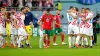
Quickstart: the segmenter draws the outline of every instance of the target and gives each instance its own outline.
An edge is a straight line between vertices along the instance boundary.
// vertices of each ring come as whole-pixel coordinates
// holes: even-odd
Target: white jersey
[[[17,22],[18,30],[18,35],[28,36],[27,35],[27,34],[24,28],[25,25],[24,24],[25,15],[21,13],[20,13],[18,14],[17,14],[15,18],[16,18]]]
[[[13,14],[15,15],[11,15],[10,24],[10,34],[12,34],[17,35],[17,31],[14,25],[14,21],[17,14]]]
[[[71,24],[75,26],[75,25],[78,26],[78,19],[75,19],[67,13],[68,25]],[[77,16],[77,13],[71,13],[72,15]]]
[[[17,21],[17,26],[20,28],[24,28],[24,23],[25,15],[21,13],[20,13],[15,16],[15,17]]]
[[[85,22],[85,34],[89,36],[93,36],[93,25],[92,27],[93,18],[90,17],[93,17],[93,13],[88,13],[86,17],[87,18],[91,18],[91,19]]]
[[[6,35],[5,28],[5,19],[3,14],[1,12],[0,15],[0,30],[1,28],[0,33],[3,33],[3,35]]]
[[[84,28],[85,27],[85,23],[82,19],[82,18],[86,18],[86,13],[82,13],[81,17],[80,15],[79,18],[79,22],[80,20],[79,25],[80,28]]]
[[[75,19],[67,13],[68,25],[68,34],[79,34],[78,21],[78,19]],[[77,16],[77,14],[75,13],[71,13],[75,16]]]
[[[93,18],[90,17],[93,17],[93,12],[92,14],[91,12],[87,14],[86,18],[92,18],[86,22],[85,25],[86,28],[93,28],[92,24],[93,22]]]

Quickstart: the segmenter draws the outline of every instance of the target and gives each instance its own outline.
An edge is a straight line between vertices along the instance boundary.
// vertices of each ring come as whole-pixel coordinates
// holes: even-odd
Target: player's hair
[[[87,9],[85,8],[80,8],[83,9]]]
[[[21,11],[25,9],[25,7],[23,7],[19,10]]]
[[[80,10],[76,7],[75,6],[76,11],[78,11]]]
[[[7,12],[6,15],[8,19],[10,19],[11,13],[9,12]]]
[[[24,6],[26,7],[30,9],[30,7],[28,6]]]
[[[90,11],[90,9],[88,8],[85,9]]]
[[[71,6],[68,8],[71,9],[75,7]]]
[[[46,9],[47,12],[51,12],[50,11],[49,7],[48,9]]]

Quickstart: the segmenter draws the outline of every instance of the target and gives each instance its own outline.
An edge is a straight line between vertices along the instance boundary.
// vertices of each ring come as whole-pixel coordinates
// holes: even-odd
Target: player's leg
[[[0,26],[0,47],[3,48],[4,48],[4,42],[3,33],[3,29],[1,25]]]
[[[27,46],[30,46],[30,39],[32,34],[32,30],[30,25],[26,26],[25,27],[26,33],[28,34],[26,42]]]
[[[59,28],[58,31],[58,33],[60,33],[62,41],[62,43],[63,45],[67,43],[64,42],[64,33],[63,33],[61,28]]]
[[[68,27],[68,40],[69,48],[73,47],[71,45],[71,43],[72,33],[73,35],[72,30],[72,26],[70,24]]]
[[[54,30],[53,42],[53,45],[58,45],[56,42],[56,35],[58,31],[56,27]]]
[[[71,39],[72,45],[72,47],[74,47],[75,39],[76,37],[73,35]]]
[[[43,43],[42,45],[43,39],[43,33],[41,29],[39,29],[40,37],[39,44],[39,48],[43,48],[42,47]]]
[[[49,49],[50,45],[50,40],[51,30],[47,30],[47,46]]]
[[[47,48],[47,30],[43,30],[43,38],[44,44],[44,48]]]
[[[92,48],[92,39],[93,33],[93,29],[91,29],[89,30],[90,36],[89,34],[90,40],[90,48]]]
[[[11,45],[12,43],[11,48],[13,44],[13,46],[15,49],[16,47],[15,37],[14,34],[11,34]]]
[[[73,29],[74,33],[76,36],[76,41],[74,45],[78,48],[79,44],[80,37],[79,30],[79,29],[76,25]]]

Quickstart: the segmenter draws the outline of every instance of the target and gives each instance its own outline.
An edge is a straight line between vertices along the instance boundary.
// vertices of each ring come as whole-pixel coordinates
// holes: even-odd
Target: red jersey
[[[55,24],[55,28],[60,28],[60,16],[58,15],[57,14],[54,18],[56,22]]]
[[[50,14],[50,15],[43,14],[45,15],[41,16],[40,20],[43,22],[43,29],[47,30],[51,30],[52,29],[52,25],[53,19],[54,21],[53,15]]]

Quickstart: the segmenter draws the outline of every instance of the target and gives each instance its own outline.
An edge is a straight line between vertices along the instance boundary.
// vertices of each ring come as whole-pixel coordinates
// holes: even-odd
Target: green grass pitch
[[[18,49],[19,48],[16,49],[8,47],[6,47],[2,49],[0,49],[0,56],[100,56],[100,37],[99,39],[100,35],[99,33],[98,35],[98,41],[97,46],[93,46],[93,48],[74,48],[70,49],[69,50],[68,45],[61,45],[61,40],[60,36],[57,36],[57,41],[56,42],[60,45],[56,46],[53,46],[52,43],[52,36],[51,39],[51,43],[50,48],[46,49],[42,49],[44,48],[40,49],[38,45],[39,45],[39,37],[33,37],[31,38],[31,42],[32,48],[28,48]],[[66,35],[65,38],[65,42],[68,43],[68,39],[67,41],[68,37]]]

